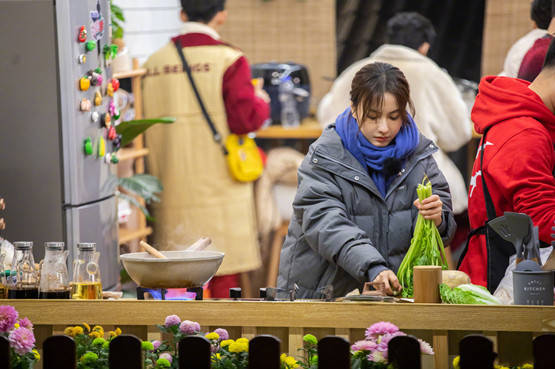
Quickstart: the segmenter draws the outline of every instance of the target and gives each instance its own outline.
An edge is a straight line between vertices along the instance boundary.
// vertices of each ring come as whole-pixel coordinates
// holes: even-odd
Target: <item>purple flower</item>
[[[2,305],[0,308],[0,332],[7,332],[13,329],[18,317],[18,314],[14,307],[7,305]]]
[[[405,333],[401,331],[396,331],[398,332],[391,333],[387,333],[381,336],[380,341],[380,343],[382,343],[386,345],[387,346],[390,341],[395,337],[400,336],[406,336],[406,334]]]
[[[179,325],[179,330],[183,333],[187,335],[193,335],[199,332],[200,332],[200,327],[199,323],[187,320],[185,320]]]
[[[19,320],[19,325],[22,327],[30,329],[33,329],[33,325],[30,320],[26,317],[24,318]]]
[[[368,339],[374,338],[380,335],[382,335],[388,333],[394,333],[399,331],[399,328],[393,324],[389,322],[383,322],[383,321],[374,324],[367,329],[365,333],[365,337]]]
[[[21,327],[14,330],[10,333],[8,338],[10,345],[14,350],[17,354],[23,355],[29,352],[33,349],[35,342],[35,338],[31,330],[23,327]]]
[[[168,360],[171,364],[173,359],[172,356],[169,352],[168,352],[164,352],[159,355],[159,358],[162,358]]]
[[[430,344],[425,341],[421,339],[418,339],[420,346],[421,353],[430,355],[434,355],[434,352]]]
[[[160,347],[161,343],[161,341],[157,340],[156,340],[152,341],[152,342],[154,349],[155,350],[156,350]]]
[[[165,322],[164,324],[166,328],[168,328],[172,326],[179,325],[181,322],[180,318],[176,315],[171,315],[166,317]]]
[[[351,350],[354,351],[372,351],[376,349],[377,345],[375,342],[366,340],[361,340],[356,342],[351,346]]]
[[[225,340],[229,339],[229,334],[227,330],[222,328],[217,328],[214,332],[218,334],[220,338],[220,340]]]

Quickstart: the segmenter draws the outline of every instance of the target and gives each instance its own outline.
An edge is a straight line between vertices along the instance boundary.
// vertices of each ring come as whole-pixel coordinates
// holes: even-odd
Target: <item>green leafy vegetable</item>
[[[403,288],[402,293],[403,297],[413,297],[413,267],[420,265],[438,265],[443,267],[443,269],[447,269],[447,261],[444,250],[444,246],[440,234],[432,220],[427,220],[418,214],[413,236],[410,247],[399,268],[397,275],[399,281]],[[432,195],[432,184],[426,176],[417,188],[418,199],[422,201]]]
[[[462,284],[452,289],[445,284],[440,284],[440,295],[443,302],[450,304],[482,304],[493,305],[502,304],[499,300],[490,293],[487,289],[482,286],[471,284]]]

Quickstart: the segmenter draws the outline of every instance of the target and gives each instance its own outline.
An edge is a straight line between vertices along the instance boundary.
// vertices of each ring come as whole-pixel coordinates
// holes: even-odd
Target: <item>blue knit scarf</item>
[[[385,198],[387,189],[395,177],[394,175],[388,175],[384,169],[384,163],[387,167],[388,160],[395,159],[401,163],[405,161],[408,156],[414,152],[419,143],[419,132],[410,114],[408,115],[409,123],[403,125],[397,135],[389,145],[385,147],[378,147],[371,144],[362,133],[359,129],[356,119],[352,116],[350,108],[348,108],[338,116],[335,122],[336,130],[342,141],[345,148],[368,170],[380,193]]]

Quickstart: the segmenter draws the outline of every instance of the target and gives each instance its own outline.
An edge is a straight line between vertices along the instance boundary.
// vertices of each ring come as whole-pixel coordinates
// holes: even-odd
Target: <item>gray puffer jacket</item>
[[[343,296],[354,289],[361,288],[364,282],[373,280],[382,270],[389,269],[396,272],[409,247],[418,212],[413,203],[417,197],[416,188],[426,175],[431,180],[433,193],[439,195],[443,203],[443,222],[438,229],[446,245],[451,240],[456,227],[452,212],[449,188],[432,155],[438,148],[429,140],[420,134],[420,142],[415,152],[407,160],[398,175],[390,185],[384,199],[365,168],[343,145],[333,124],[325,129],[321,137],[313,144],[298,171],[298,187],[293,206],[293,214],[286,239],[282,247],[278,280],[278,288],[290,290],[296,282],[298,288],[296,296],[302,298],[322,298],[322,291],[331,284],[334,297]]]

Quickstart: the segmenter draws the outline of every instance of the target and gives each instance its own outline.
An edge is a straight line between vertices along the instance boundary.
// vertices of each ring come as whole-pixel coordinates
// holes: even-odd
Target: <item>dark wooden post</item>
[[[43,343],[43,369],[76,369],[76,347],[73,338],[65,335],[55,335],[47,338]]]
[[[179,369],[210,369],[211,363],[211,346],[210,341],[203,337],[199,336],[189,336],[181,339],[178,344]]]
[[[260,335],[249,341],[249,360],[248,369],[280,369],[280,340],[274,336],[268,335]]]
[[[348,341],[341,337],[333,336],[327,336],[318,341],[318,369],[350,369],[350,345]]]
[[[9,368],[10,364],[10,350],[9,343],[8,339],[4,337],[0,337],[0,368]]]
[[[143,362],[141,344],[141,340],[135,336],[123,334],[114,338],[110,343],[109,348],[109,369],[142,369]]]
[[[481,335],[467,335],[459,342],[460,362],[460,369],[494,369],[494,361],[497,355],[493,350],[493,342],[489,339]]]
[[[548,334],[544,334],[537,337],[533,341],[534,368],[535,369],[550,369],[555,368],[555,334],[550,333]]]
[[[395,336],[388,344],[388,361],[393,364],[393,368],[398,369],[421,369],[421,354],[420,345],[417,339],[411,336]]]

